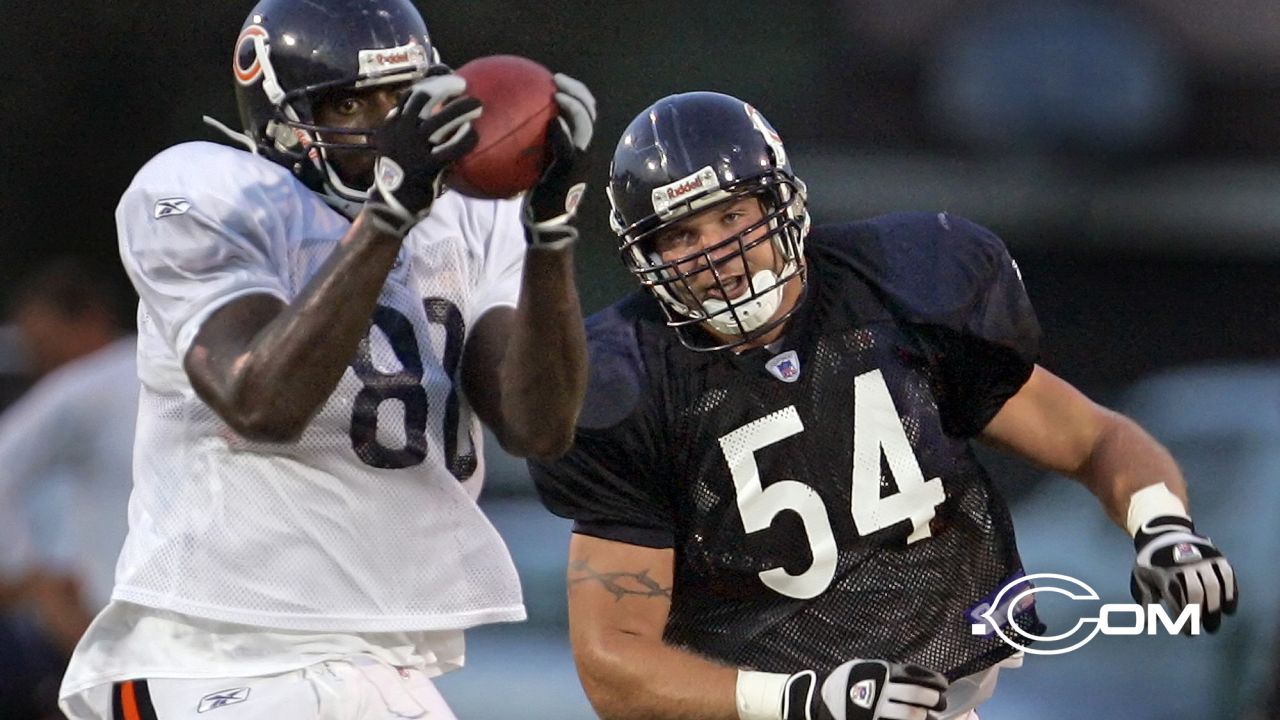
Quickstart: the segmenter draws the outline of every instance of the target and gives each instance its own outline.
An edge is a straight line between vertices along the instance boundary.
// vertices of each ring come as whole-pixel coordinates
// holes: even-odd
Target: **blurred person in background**
[[[52,262],[18,284],[10,296],[10,317],[19,334],[33,379],[37,379],[68,362],[83,357],[104,347],[116,340],[122,333],[117,300],[112,282],[105,272],[93,269],[87,261],[74,258],[63,258]]]
[[[135,337],[123,333],[114,285],[107,273],[79,260],[64,258],[37,270],[13,291],[9,310],[36,383],[0,416],[0,648],[0,715],[18,717],[47,717],[56,714],[56,688],[70,654],[94,614],[106,605],[111,590],[115,563],[127,526],[126,511],[131,479],[131,458],[138,392]]]
[[[31,383],[29,364],[20,331],[11,321],[0,325],[0,411],[7,407],[25,392]]]
[[[204,718],[207,711],[244,719],[453,717],[430,678],[464,664],[464,629],[525,618],[518,579],[505,544],[475,503],[482,481],[480,421],[515,455],[551,457],[568,447],[585,387],[585,341],[573,277],[574,215],[584,186],[586,150],[593,131],[594,99],[582,83],[556,75],[558,115],[549,125],[550,164],[537,185],[518,199],[479,201],[442,188],[442,176],[477,140],[472,121],[485,110],[460,77],[441,64],[422,18],[409,0],[261,0],[242,24],[231,62],[244,133],[226,130],[243,148],[193,141],[164,150],[137,172],[116,213],[121,258],[139,296],[139,406],[129,527],[110,603],[95,619],[73,656],[61,689],[62,708],[71,718]]]
[[[1140,603],[1163,602],[1175,615],[1196,603],[1210,632],[1235,608],[1237,587],[1231,565],[1189,519],[1183,475],[1165,448],[1129,419],[1101,407],[1036,363],[1040,330],[1016,266],[998,237],[965,219],[944,213],[899,214],[810,229],[804,184],[793,174],[781,138],[758,111],[736,98],[714,93],[689,93],[663,98],[636,117],[616,146],[608,189],[624,259],[644,288],[588,320],[591,378],[574,445],[560,460],[530,462],[542,500],[555,513],[574,520],[567,573],[571,638],[582,684],[603,718],[785,720],[976,719],[975,708],[992,695],[998,670],[1020,664],[1021,652],[993,632],[1043,634],[1034,606],[996,607],[1003,588],[1025,586],[1010,514],[969,442],[981,440],[1073,477],[1096,494],[1108,516],[1134,538],[1133,593]]]

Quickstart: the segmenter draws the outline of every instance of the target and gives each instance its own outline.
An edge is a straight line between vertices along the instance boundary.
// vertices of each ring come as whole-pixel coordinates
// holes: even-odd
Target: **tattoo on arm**
[[[596,582],[613,595],[618,602],[627,596],[650,597],[664,597],[668,599],[672,598],[672,589],[662,585],[649,576],[647,569],[636,572],[601,572],[591,567],[588,560],[573,561],[569,567],[569,585],[587,582]]]

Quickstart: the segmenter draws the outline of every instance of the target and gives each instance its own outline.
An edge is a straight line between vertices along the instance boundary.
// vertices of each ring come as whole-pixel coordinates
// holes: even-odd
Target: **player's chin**
[[[350,188],[372,188],[374,181],[374,174],[372,161],[367,168],[362,168],[357,170],[348,177],[343,176],[343,180]]]
[[[374,166],[377,158],[373,152],[345,151],[332,151],[332,164],[343,183],[351,188],[371,188],[374,180]]]

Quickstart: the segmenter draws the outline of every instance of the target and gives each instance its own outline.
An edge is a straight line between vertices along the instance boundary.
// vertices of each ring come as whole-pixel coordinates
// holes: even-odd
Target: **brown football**
[[[467,94],[481,101],[483,112],[473,123],[478,137],[477,146],[454,164],[446,181],[448,186],[468,196],[487,199],[508,198],[533,187],[541,176],[548,161],[547,128],[558,112],[554,96],[557,90],[551,73],[539,63],[523,57],[511,55],[496,55],[478,58],[458,68],[456,72],[467,81]]]

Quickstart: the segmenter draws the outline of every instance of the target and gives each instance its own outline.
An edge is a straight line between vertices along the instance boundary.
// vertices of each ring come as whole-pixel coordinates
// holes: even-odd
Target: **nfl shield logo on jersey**
[[[800,375],[800,363],[796,352],[792,350],[775,356],[766,363],[767,370],[781,381],[789,383],[797,381]]]

